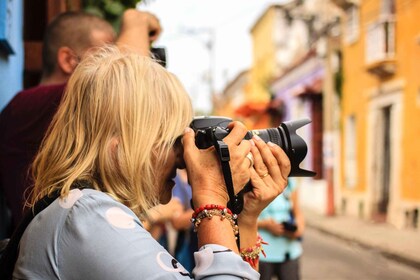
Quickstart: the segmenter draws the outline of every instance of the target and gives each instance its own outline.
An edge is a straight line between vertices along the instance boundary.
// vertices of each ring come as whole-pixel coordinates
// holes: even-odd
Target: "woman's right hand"
[[[223,174],[221,165],[214,147],[206,149],[198,149],[195,143],[195,135],[192,129],[187,128],[184,134],[183,140],[184,150],[184,159],[187,169],[189,183],[192,188],[194,207],[210,204],[214,204],[226,206],[229,199]],[[235,188],[235,193],[238,193],[246,184],[249,180],[251,175],[249,165],[249,160],[245,157],[251,150],[251,145],[250,141],[244,139],[247,130],[243,124],[239,122],[234,122],[229,125],[230,132],[223,140],[229,147],[230,160],[229,162],[232,174],[233,183]]]

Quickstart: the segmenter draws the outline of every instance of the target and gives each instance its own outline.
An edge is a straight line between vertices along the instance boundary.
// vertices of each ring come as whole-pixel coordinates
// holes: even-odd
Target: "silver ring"
[[[250,168],[254,165],[254,161],[252,153],[248,153],[246,156],[246,158],[248,158],[250,162],[249,168]]]

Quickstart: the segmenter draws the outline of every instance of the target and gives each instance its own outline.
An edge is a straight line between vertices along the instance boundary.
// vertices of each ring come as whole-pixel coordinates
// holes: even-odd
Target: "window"
[[[354,115],[350,115],[352,116],[347,117],[346,121],[345,130],[345,160],[344,164],[345,180],[345,186],[351,189],[356,187],[357,181],[357,147],[356,120]]]
[[[395,55],[395,5],[394,0],[382,0],[380,13],[377,19],[373,22],[368,25],[366,31],[366,48],[365,59],[367,64],[383,61],[384,60],[393,59]]]
[[[359,19],[359,8],[357,5],[353,5],[347,9],[346,12],[346,18],[345,35],[345,39],[346,43],[350,44],[356,42],[359,36],[359,30],[360,26]]]
[[[384,15],[394,15],[395,13],[395,1],[393,0],[382,0],[381,10],[381,14]]]

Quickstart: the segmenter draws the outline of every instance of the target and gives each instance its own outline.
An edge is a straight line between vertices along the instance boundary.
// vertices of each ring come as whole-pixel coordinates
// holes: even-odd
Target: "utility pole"
[[[203,27],[201,28],[192,29],[188,28],[183,28],[181,33],[192,36],[197,36],[201,34],[207,34],[208,38],[203,42],[202,40],[198,40],[203,44],[206,49],[208,53],[209,63],[206,81],[208,83],[209,97],[212,108],[214,107],[215,97],[214,75],[215,65],[215,48],[214,50],[215,42],[215,32],[213,28],[207,27]]]

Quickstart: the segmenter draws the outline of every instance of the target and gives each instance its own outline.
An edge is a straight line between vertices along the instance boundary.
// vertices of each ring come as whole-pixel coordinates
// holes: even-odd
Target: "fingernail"
[[[186,127],[184,130],[184,134],[189,133],[193,131],[190,127]]]
[[[255,135],[252,137],[256,139],[254,140],[261,141],[261,138],[257,135]]]
[[[273,147],[275,147],[273,146],[277,145],[272,142],[270,141],[266,144]]]

